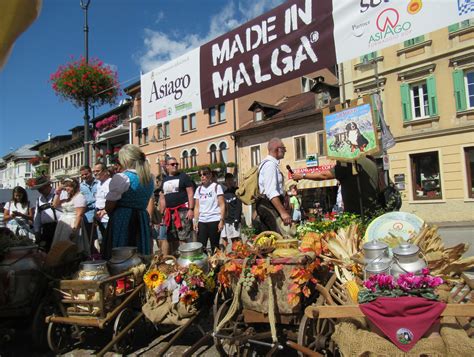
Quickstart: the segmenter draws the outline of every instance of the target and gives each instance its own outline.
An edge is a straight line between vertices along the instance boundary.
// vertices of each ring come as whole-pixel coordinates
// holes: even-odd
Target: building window
[[[161,140],[164,138],[164,131],[163,124],[159,124],[157,125],[158,131],[158,139]]]
[[[414,195],[413,200],[423,200],[442,199],[441,180],[440,174],[438,152],[427,152],[429,153],[414,154],[410,155],[410,160]]]
[[[197,114],[193,113],[189,115],[190,123],[190,130],[195,130],[196,128],[196,115]]]
[[[182,167],[185,169],[189,168],[188,152],[186,151],[184,151],[182,155]]]
[[[80,155],[80,165],[78,166],[82,166],[84,161],[84,152],[81,152]]]
[[[256,111],[255,112],[255,121],[259,121],[263,120],[263,112],[262,110],[258,110]]]
[[[305,160],[306,158],[306,148],[305,137],[303,136],[299,137],[297,137],[294,139],[295,145],[295,159],[298,160]]]
[[[190,153],[191,161],[191,167],[193,167],[197,166],[197,151],[196,149],[192,149]]]
[[[474,19],[469,19],[458,23],[448,26],[448,30],[450,33],[472,26],[474,23]]]
[[[370,61],[374,60],[377,56],[377,52],[375,51],[376,52],[371,52],[360,57],[360,62],[364,64],[365,63],[370,63]]]
[[[170,136],[170,127],[169,122],[165,122],[164,125],[164,134],[165,138],[169,138]]]
[[[430,75],[427,79],[421,82],[413,83],[414,84],[402,83],[400,88],[401,92],[403,121],[409,121],[415,119],[425,118],[431,116],[438,116],[438,106],[436,92],[436,83],[434,75]]]
[[[187,116],[183,116],[182,119],[182,132],[187,132],[189,129],[189,123],[188,118]]]
[[[326,153],[326,148],[324,138],[324,132],[318,132],[317,135],[318,148],[318,152],[319,156],[324,156],[328,153]]]
[[[218,160],[222,163],[227,163],[228,161],[227,154],[228,150],[227,145],[225,142],[221,142],[219,145],[219,150],[220,160]]]
[[[32,167],[31,163],[27,162],[26,165],[26,173],[30,173],[32,171]]]
[[[141,124],[138,124],[137,122],[136,126],[136,130],[135,134],[137,138],[138,142],[138,145],[141,145],[142,143],[142,135]]]
[[[424,42],[424,35],[423,35],[421,36],[420,36],[404,41],[404,47],[409,47],[413,46],[422,42]]]
[[[250,148],[251,150],[251,163],[252,167],[257,165],[259,164],[261,160],[260,151],[260,146],[254,146]]]
[[[315,80],[311,78],[307,77],[301,77],[301,87],[302,93],[309,92],[314,84],[315,84]]]
[[[218,106],[219,112],[219,122],[223,122],[226,121],[226,115],[225,104],[221,104]]]
[[[216,123],[216,109],[215,107],[211,107],[210,109],[209,107],[209,124],[212,125]]]
[[[469,109],[474,108],[474,69],[466,70],[466,71],[459,69],[453,71],[453,79],[456,108],[457,111],[463,111]]]
[[[210,164],[218,163],[217,162],[217,146],[214,144],[213,143],[210,147]]]
[[[467,182],[467,187],[468,197],[473,198],[474,198],[474,147],[465,147],[464,150],[466,166]]]
[[[144,144],[148,143],[149,139],[148,141],[149,137],[148,132],[148,128],[143,128],[142,131],[142,138],[143,144]]]

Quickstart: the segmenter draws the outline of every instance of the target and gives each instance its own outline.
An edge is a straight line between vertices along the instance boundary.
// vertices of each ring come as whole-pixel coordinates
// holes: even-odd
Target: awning
[[[296,184],[298,189],[299,189],[322,188],[327,187],[337,186],[337,180],[335,179],[325,180],[319,181],[303,179],[303,180],[296,181],[292,180],[287,180],[285,183],[285,188],[288,190],[291,185]]]

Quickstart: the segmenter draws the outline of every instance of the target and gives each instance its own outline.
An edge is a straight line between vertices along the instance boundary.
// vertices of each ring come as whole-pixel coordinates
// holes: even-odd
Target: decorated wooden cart
[[[111,342],[97,355],[102,355],[112,347],[119,353],[125,353],[130,349],[134,326],[142,318],[140,296],[144,286],[142,277],[145,266],[100,280],[61,280],[56,290],[61,313],[46,317],[46,321],[49,325],[47,335],[49,347],[55,354],[61,354],[72,349],[79,342],[83,342],[86,329],[96,328],[100,330],[112,325],[113,335]]]

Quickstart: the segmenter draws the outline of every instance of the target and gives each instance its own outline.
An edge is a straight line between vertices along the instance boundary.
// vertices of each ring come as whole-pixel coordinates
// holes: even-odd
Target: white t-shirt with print
[[[199,222],[205,223],[218,221],[222,218],[220,212],[220,210],[217,197],[224,194],[221,185],[215,183],[211,183],[207,188],[203,186],[199,186],[196,190],[194,195],[194,199],[199,200]]]

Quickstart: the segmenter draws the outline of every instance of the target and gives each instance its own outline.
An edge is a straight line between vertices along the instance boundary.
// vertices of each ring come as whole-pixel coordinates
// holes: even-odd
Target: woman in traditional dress
[[[25,236],[34,239],[34,234],[30,226],[33,218],[34,210],[30,205],[30,204],[26,190],[22,186],[18,186],[13,189],[12,196],[12,200],[5,204],[3,219],[9,229],[18,236]]]
[[[56,189],[53,201],[53,208],[62,209],[62,213],[55,230],[52,246],[60,241],[66,240],[70,240],[77,245],[78,251],[85,252],[88,256],[90,253],[90,246],[87,233],[84,222],[84,216],[87,206],[85,197],[80,191],[80,186],[78,180],[74,178],[68,178],[63,180],[60,186]]]
[[[150,172],[150,167],[144,153],[135,145],[128,144],[122,147],[118,155],[118,159],[123,171],[114,175],[109,186],[109,192],[106,197],[106,210],[110,218],[107,230],[107,238],[105,241],[104,252],[105,258],[110,258],[112,247],[135,246],[140,254],[148,255],[152,253],[152,239],[150,225],[150,217],[153,211],[153,200],[154,180]]]

